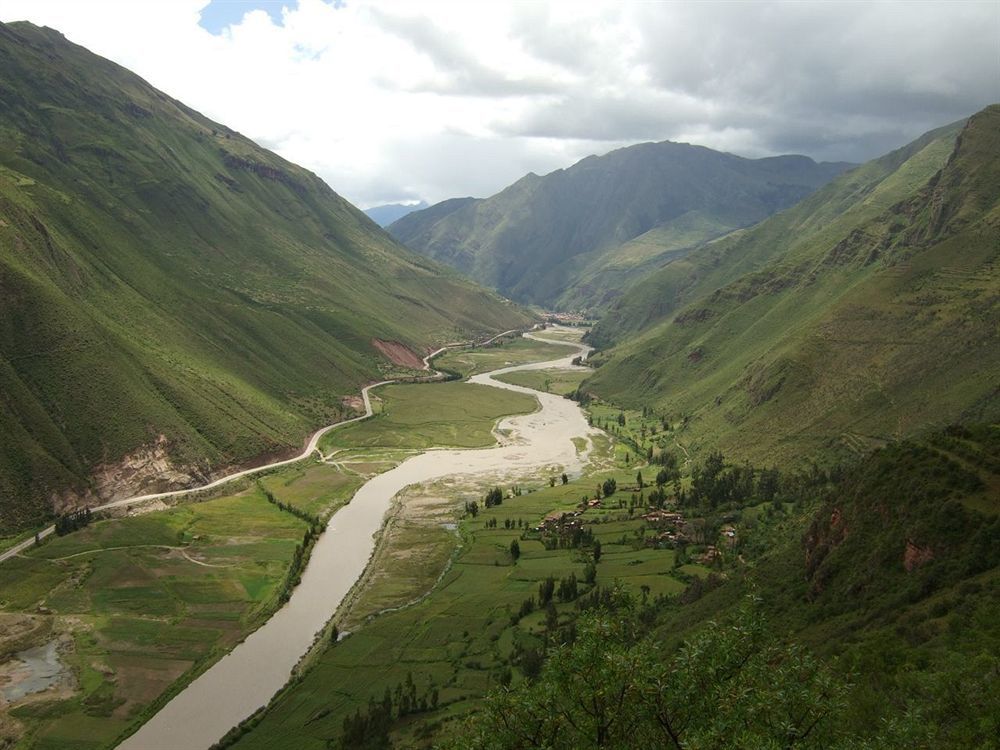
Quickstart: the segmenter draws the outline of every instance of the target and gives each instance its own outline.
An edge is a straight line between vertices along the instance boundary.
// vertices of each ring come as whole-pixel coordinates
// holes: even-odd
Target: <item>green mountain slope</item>
[[[422,353],[438,344],[525,324],[522,310],[405,249],[313,175],[164,95],[126,70],[71,43],[54,31],[20,23],[0,26],[0,428],[5,436],[0,453],[0,527],[15,527],[89,495],[101,496],[187,482],[264,455],[300,447],[304,435],[344,411],[342,399],[388,366],[372,339],[398,342]]]
[[[726,509],[740,536],[739,561],[703,598],[688,597],[669,607],[659,630],[671,642],[732,610],[750,593],[760,598],[773,631],[811,647],[851,684],[846,703],[835,711],[837,724],[844,733],[873,734],[881,728],[890,730],[879,747],[994,747],[997,734],[1000,631],[1000,576],[1000,428],[995,424],[952,428],[927,435],[924,440],[893,443],[852,463],[828,479],[817,477],[803,483],[798,510],[789,503],[765,508]]]
[[[629,290],[629,297],[596,328],[593,338],[602,348],[619,342],[596,359],[603,364],[584,387],[617,403],[651,405],[687,418],[685,432],[676,439],[696,450],[710,445],[759,461],[814,455],[824,451],[861,452],[888,439],[957,420],[988,420],[1000,412],[1000,357],[997,255],[1000,249],[1000,106],[992,106],[972,118],[956,139],[954,126],[927,135],[912,145],[844,175],[796,207],[746,231],[703,248]]]
[[[450,201],[410,215],[391,225],[388,231],[412,249],[446,263],[520,301],[567,308],[604,307],[620,293],[621,286],[678,253],[687,251],[708,239],[754,223],[798,201],[848,167],[843,164],[818,164],[801,155],[752,160],[685,144],[664,142],[640,144],[583,160],[569,168],[541,176],[529,174],[489,199]]]

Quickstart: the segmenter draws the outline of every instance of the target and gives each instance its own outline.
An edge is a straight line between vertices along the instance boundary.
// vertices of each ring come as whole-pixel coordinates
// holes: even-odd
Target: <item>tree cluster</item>
[[[397,684],[393,692],[387,687],[380,703],[370,699],[367,711],[356,710],[354,714],[346,717],[343,722],[340,742],[336,745],[329,743],[333,747],[338,747],[344,750],[391,750],[392,746],[389,736],[389,731],[394,720],[416,713],[421,713],[437,709],[439,701],[439,691],[435,685],[418,697],[416,687],[411,673],[407,673],[405,682]]]
[[[771,636],[755,607],[745,606],[731,624],[711,624],[674,654],[665,655],[635,614],[635,603],[626,603],[612,612],[599,610],[579,618],[575,642],[554,648],[542,663],[530,665],[538,676],[513,688],[497,689],[450,747],[474,750],[524,750],[543,747],[553,750],[650,747],[695,750],[720,747],[772,748],[839,747],[831,719],[842,709],[844,689],[822,665],[800,647],[781,645]],[[523,671],[526,660],[527,650],[520,655]]]
[[[741,465],[727,464],[721,451],[713,451],[703,462],[694,466],[691,473],[692,481],[690,491],[680,495],[679,500],[682,505],[703,505],[713,509],[726,504],[737,505],[745,505],[752,501],[767,502],[774,500],[782,488],[782,476],[776,468],[757,470],[747,462]]]
[[[499,487],[495,487],[490,490],[486,494],[483,501],[484,507],[488,508],[501,505],[505,496],[503,492]]]
[[[84,509],[60,515],[55,519],[55,533],[60,536],[68,534],[85,527],[92,521],[92,511],[88,508]]]

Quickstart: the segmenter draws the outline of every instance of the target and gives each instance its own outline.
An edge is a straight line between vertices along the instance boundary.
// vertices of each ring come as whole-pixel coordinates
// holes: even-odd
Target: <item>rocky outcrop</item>
[[[917,544],[911,539],[907,539],[903,559],[903,566],[906,571],[910,572],[934,559],[934,555],[933,551],[929,546],[925,547]]]
[[[169,452],[170,445],[167,436],[160,434],[153,443],[139,448],[124,456],[119,462],[102,464],[94,472],[92,477],[93,493],[101,502],[108,502],[142,493],[172,490],[191,486],[206,481],[207,476],[197,469],[177,466],[173,461]]]
[[[298,181],[281,169],[250,159],[242,157],[229,153],[225,153],[223,160],[227,168],[248,171],[265,179],[286,185],[299,195],[304,195],[307,189]]]

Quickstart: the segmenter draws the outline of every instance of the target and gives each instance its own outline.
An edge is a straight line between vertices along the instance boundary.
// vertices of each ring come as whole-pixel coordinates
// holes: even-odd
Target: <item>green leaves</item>
[[[730,623],[712,623],[673,654],[665,654],[654,639],[644,633],[630,600],[624,599],[620,610],[581,617],[576,642],[552,649],[538,680],[494,692],[454,747],[489,750],[613,748],[666,747],[688,750],[722,747],[784,748],[836,746],[830,719],[843,709],[844,687],[812,656],[799,646],[782,644],[772,637],[754,602],[745,604]]]

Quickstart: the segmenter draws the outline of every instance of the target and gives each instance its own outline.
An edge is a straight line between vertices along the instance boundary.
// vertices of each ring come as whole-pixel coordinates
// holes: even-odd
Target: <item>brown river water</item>
[[[526,477],[544,468],[577,474],[587,461],[594,431],[575,402],[558,396],[496,381],[492,376],[516,371],[572,367],[571,359],[589,351],[588,347],[571,343],[571,354],[565,358],[499,369],[471,377],[471,382],[534,395],[542,406],[534,413],[505,418],[497,426],[505,435],[504,445],[485,449],[433,450],[411,457],[393,469],[371,479],[358,490],[351,502],[332,516],[325,531],[316,544],[300,582],[288,602],[255,632],[183,690],[134,734],[118,746],[122,750],[206,750],[232,728],[260,708],[288,681],[292,670],[362,574],[374,550],[376,538],[395,495],[408,486],[452,476],[490,479]],[[586,439],[588,448],[579,452],[572,438]],[[530,338],[561,343],[538,336],[525,334]]]

